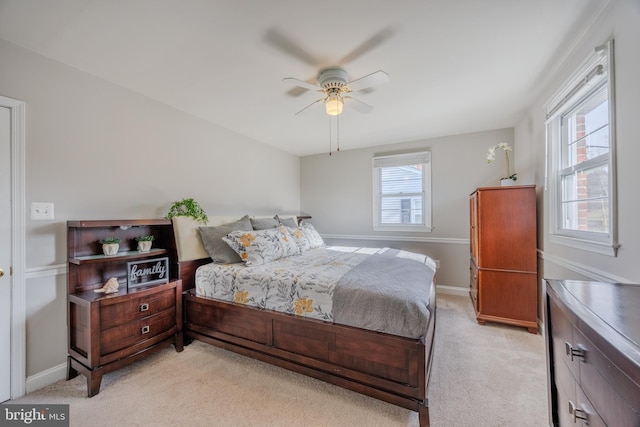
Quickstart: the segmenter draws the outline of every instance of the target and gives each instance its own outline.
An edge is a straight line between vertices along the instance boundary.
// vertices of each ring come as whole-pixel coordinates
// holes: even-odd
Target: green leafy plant
[[[154,240],[154,236],[152,235],[147,235],[143,236],[140,236],[135,238],[136,241],[152,241]]]
[[[108,237],[99,241],[99,243],[104,244],[119,244],[121,240],[119,238],[115,237]]]
[[[207,222],[207,214],[198,203],[192,198],[186,198],[182,200],[174,202],[171,206],[166,218],[170,219],[176,216],[185,216],[190,217],[200,222],[205,223]]]

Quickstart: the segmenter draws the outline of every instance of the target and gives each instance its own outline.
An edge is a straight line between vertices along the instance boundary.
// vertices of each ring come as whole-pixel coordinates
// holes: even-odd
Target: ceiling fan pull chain
[[[341,151],[340,150],[340,142],[339,123],[339,119],[340,115],[336,116],[336,121],[337,137],[336,135],[337,143],[337,152]]]
[[[329,116],[329,156],[333,155],[332,154],[332,131],[331,120],[331,116]]]

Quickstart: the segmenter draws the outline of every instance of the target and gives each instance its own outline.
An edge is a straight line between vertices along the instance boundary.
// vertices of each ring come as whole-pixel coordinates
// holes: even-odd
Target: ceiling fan
[[[282,79],[284,83],[320,92],[323,96],[294,114],[297,115],[302,113],[314,105],[321,103],[325,104],[325,110],[328,115],[332,116],[336,116],[342,113],[344,104],[347,103],[352,106],[356,110],[362,113],[369,113],[373,108],[372,106],[351,96],[352,93],[364,90],[389,81],[389,75],[381,70],[372,73],[357,79],[349,81],[348,76],[345,70],[339,67],[332,67],[320,71],[317,79],[319,84],[313,84],[305,81],[290,77]]]

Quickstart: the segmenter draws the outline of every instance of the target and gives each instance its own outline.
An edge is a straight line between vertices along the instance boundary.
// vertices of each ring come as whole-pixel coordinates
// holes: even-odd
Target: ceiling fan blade
[[[344,102],[357,111],[361,113],[365,113],[365,114],[370,112],[373,110],[373,106],[370,105],[366,103],[355,98],[348,96],[344,96],[346,97],[343,97]]]
[[[322,89],[320,86],[304,81],[295,78],[289,77],[287,78],[283,78],[283,82],[292,85],[301,87],[312,90],[316,90],[321,91]]]
[[[294,57],[303,62],[315,67],[319,66],[319,61],[291,39],[291,38],[276,29],[272,28],[265,33],[264,40],[268,43],[287,54]]]
[[[378,32],[354,49],[340,60],[338,64],[342,65],[353,61],[381,44],[392,36],[393,32],[392,27],[387,27]]]
[[[389,75],[383,71],[380,70],[355,80],[348,82],[346,85],[351,92],[359,91],[365,89],[384,83],[389,82]]]
[[[293,115],[299,115],[304,112],[308,110],[311,107],[316,104],[323,102],[325,98],[320,98],[297,112]]]

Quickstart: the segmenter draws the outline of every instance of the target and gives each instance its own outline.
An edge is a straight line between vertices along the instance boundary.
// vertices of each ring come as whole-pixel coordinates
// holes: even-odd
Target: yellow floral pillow
[[[310,249],[310,243],[304,232],[301,228],[297,227],[286,227],[293,240],[297,245],[301,253],[302,253]]]
[[[282,258],[300,254],[300,250],[286,228],[281,226],[281,227],[271,229],[247,231],[234,231],[222,238],[240,257],[247,265],[262,265],[276,260]]]

